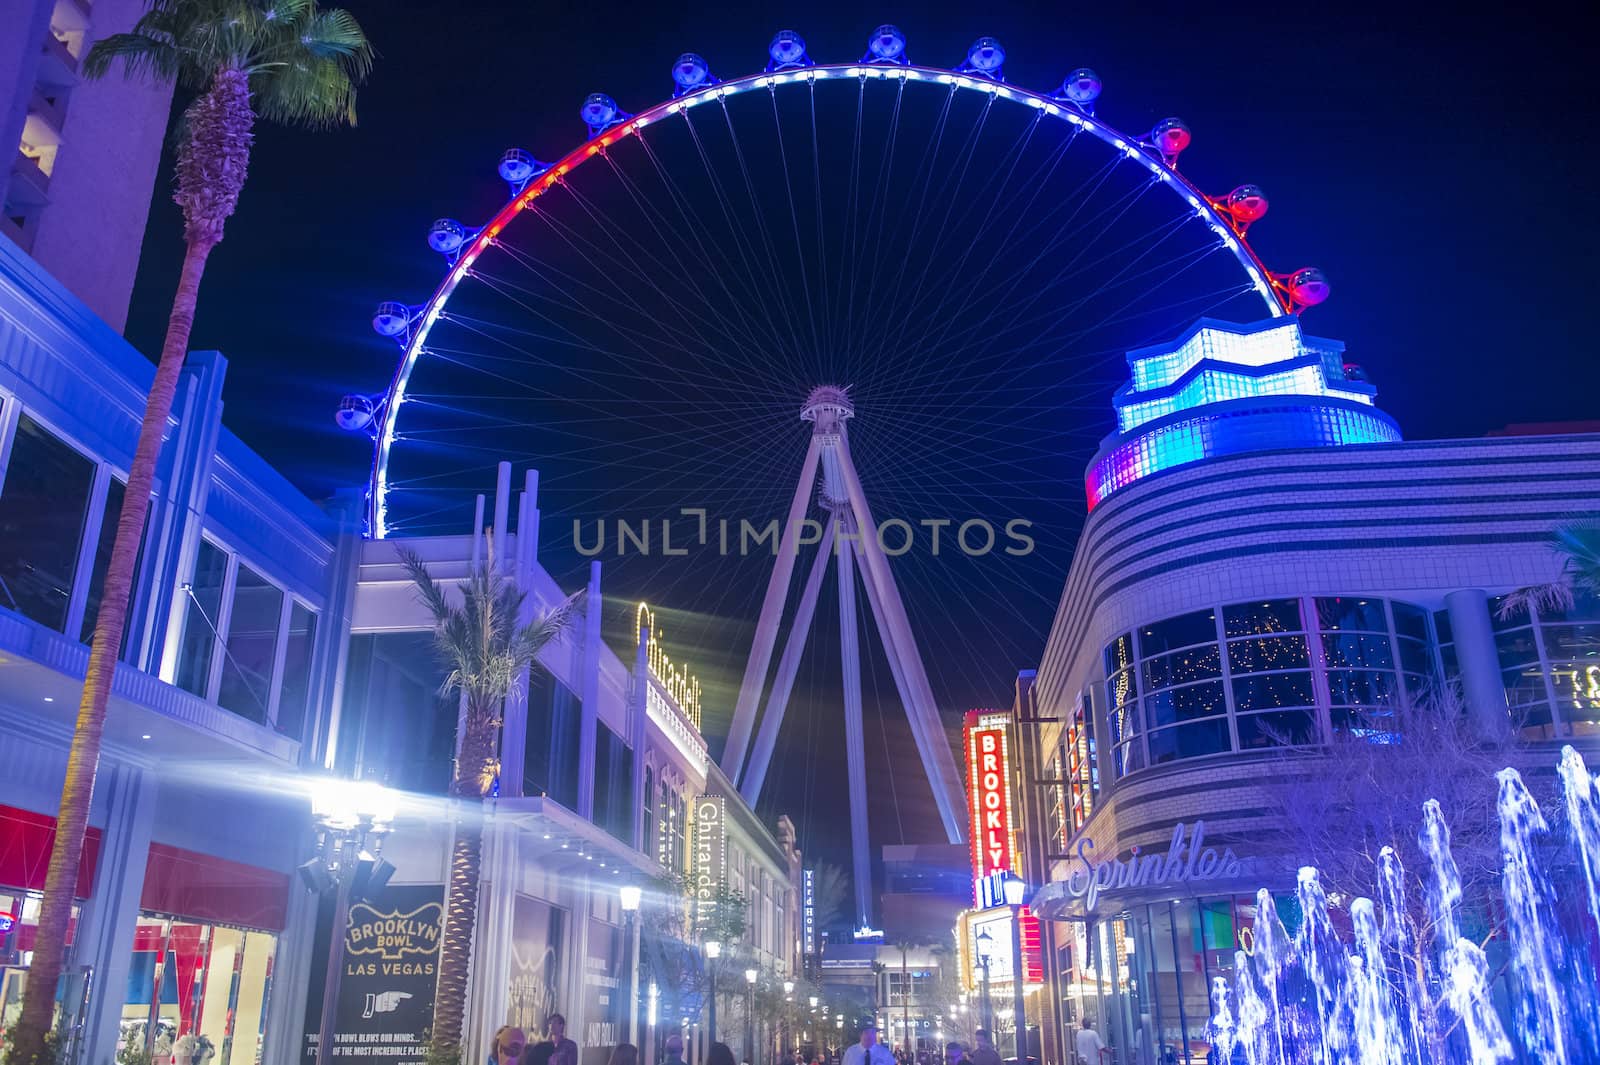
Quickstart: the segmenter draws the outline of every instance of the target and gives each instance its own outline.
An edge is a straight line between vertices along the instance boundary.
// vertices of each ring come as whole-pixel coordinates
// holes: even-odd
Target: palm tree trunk
[[[469,704],[466,728],[451,790],[456,797],[453,844],[431,1038],[436,1054],[460,1054],[481,876],[482,834],[481,808],[467,807],[470,800],[481,802],[486,792],[486,781],[492,779],[497,728],[491,715]]]
[[[56,988],[63,965],[84,836],[92,798],[113,674],[126,625],[133,577],[164,434],[186,356],[199,288],[213,242],[192,242],[188,245],[160,359],[148,399],[96,618],[89,661],[68,761],[22,1012],[13,1034],[12,1065],[45,1063],[45,1036],[51,1025]]]

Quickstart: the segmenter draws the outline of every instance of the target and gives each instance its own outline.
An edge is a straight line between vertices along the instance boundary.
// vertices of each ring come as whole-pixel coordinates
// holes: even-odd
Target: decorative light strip
[[[763,73],[732,80],[659,104],[585,142],[510,202],[490,222],[467,247],[426,304],[421,322],[411,337],[392,381],[381,427],[376,436],[370,498],[369,533],[378,540],[388,536],[387,513],[389,460],[397,432],[397,420],[410,376],[425,349],[426,339],[447,301],[479,255],[513,217],[579,165],[598,154],[598,146],[635,133],[660,118],[714,99],[763,88],[775,91],[780,79]],[[1022,103],[1085,130],[1135,159],[1147,154],[1130,144],[1128,137],[1095,118],[1061,105],[1043,93],[935,68],[909,66],[888,67],[838,64],[809,67],[789,84],[808,83],[834,75],[865,79],[936,82]],[[1145,163],[1168,187],[1181,194],[1200,221],[1223,228],[1223,244],[1249,274],[1271,317],[1288,316],[1288,308],[1266,279],[1270,273],[1246,242],[1233,238],[1231,228],[1200,191],[1158,159],[1151,157]]]

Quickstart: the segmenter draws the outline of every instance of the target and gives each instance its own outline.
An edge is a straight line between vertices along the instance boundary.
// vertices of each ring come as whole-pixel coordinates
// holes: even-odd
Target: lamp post
[[[994,1032],[990,979],[991,955],[993,947],[993,937],[986,926],[976,935],[978,962],[983,972],[982,985],[982,1015],[985,1029],[993,1036]]]
[[[717,1041],[716,1006],[716,962],[721,952],[721,945],[719,941],[711,940],[703,944],[707,964],[709,999],[709,1012],[707,1030],[707,1045]]]
[[[311,804],[319,832],[317,856],[300,865],[299,872],[306,886],[317,893],[335,891],[316,1057],[317,1065],[329,1065],[349,913],[350,902],[378,893],[394,873],[394,867],[380,857],[382,841],[395,817],[395,797],[377,783],[328,778],[312,785]]]
[[[790,1030],[789,1009],[795,985],[793,980],[785,980],[782,985],[785,997],[785,1009],[783,1013],[782,1033],[783,1045],[781,1049],[784,1054],[792,1057],[791,1034]]]
[[[746,1048],[749,1062],[755,1065],[755,1027],[754,1006],[755,988],[758,975],[758,970],[754,968],[747,968],[744,973],[748,991],[747,1016],[747,1031]]]
[[[1025,984],[1026,975],[1023,962],[1021,918],[1023,912],[1026,892],[1026,883],[1018,877],[1008,877],[1004,882],[1004,898],[1011,912],[1014,1019],[1016,1054],[1018,1065],[1027,1065],[1026,1015]]]
[[[639,977],[640,931],[638,916],[642,898],[642,889],[635,885],[625,885],[619,888],[619,900],[627,925],[627,938],[630,945],[629,988],[627,1002],[626,1041],[637,1046],[637,1016]]]

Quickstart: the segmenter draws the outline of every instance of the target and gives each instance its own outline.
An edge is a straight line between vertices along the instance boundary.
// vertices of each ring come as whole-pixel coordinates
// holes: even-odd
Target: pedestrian
[[[526,1038],[522,1029],[511,1025],[504,1025],[495,1033],[489,1058],[489,1065],[519,1065],[526,1043]]]
[[[970,1056],[971,1065],[1002,1065],[1002,1060],[992,1041],[990,1033],[986,1029],[978,1028],[974,1033],[976,1045]]]
[[[1080,1028],[1075,1036],[1075,1047],[1081,1065],[1103,1065],[1110,1052],[1093,1026],[1092,1018],[1085,1017]]]
[[[561,1013],[553,1013],[547,1018],[545,1026],[546,1039],[528,1048],[526,1065],[577,1065],[578,1049],[575,1043],[566,1037],[566,1019]]]
[[[953,1041],[946,1044],[944,1065],[972,1065],[961,1043]]]
[[[706,1058],[706,1065],[735,1065],[735,1060],[731,1050],[727,1044],[720,1042],[713,1042],[709,1047]],[[678,1046],[681,1055],[681,1039]],[[669,1052],[670,1050],[670,1039],[675,1037],[669,1037]],[[670,1061],[664,1065],[671,1065]]]
[[[672,1032],[666,1037],[664,1046],[665,1057],[661,1065],[685,1065],[683,1055],[683,1037],[677,1032]],[[716,1046],[720,1046],[723,1044],[714,1044],[712,1050],[714,1054]],[[732,1065],[731,1061],[726,1065]]]
[[[878,1031],[874,1024],[869,1023],[861,1026],[859,1042],[846,1049],[842,1057],[840,1065],[893,1065],[894,1060],[887,1048],[877,1042]]]
[[[638,1048],[631,1043],[620,1043],[613,1050],[609,1060],[609,1065],[638,1065]]]

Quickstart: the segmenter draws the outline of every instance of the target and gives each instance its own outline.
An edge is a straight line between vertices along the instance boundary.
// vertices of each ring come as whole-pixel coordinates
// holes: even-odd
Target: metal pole
[[[755,984],[751,981],[748,985],[747,1008],[747,1028],[746,1051],[747,1059],[752,1065],[756,1065],[755,1036],[754,997]]]
[[[995,1033],[993,1018],[993,1013],[990,978],[990,960],[986,953],[980,956],[980,962],[983,972],[983,1005],[984,1027],[992,1039]]]
[[[640,929],[637,912],[630,910],[628,916],[630,947],[630,969],[626,1041],[638,1046],[638,1023],[639,960],[640,950]]]
[[[1018,1065],[1027,1065],[1025,975],[1023,961],[1020,919],[1023,907],[1012,906],[1013,986],[1016,1054]]]
[[[716,987],[716,976],[717,964],[715,959],[708,959],[709,992],[709,1012],[707,1030],[707,1040],[709,1049],[709,1044],[716,1041],[716,1008],[717,1004]]]
[[[908,951],[906,945],[902,944],[902,976],[904,1000],[903,1005],[903,1023],[905,1043],[905,1048],[914,1058],[915,1054],[911,1025],[911,984],[908,968]]]
[[[317,1065],[331,1065],[331,1046],[342,968],[343,954],[350,899],[350,884],[357,847],[355,839],[349,836],[341,836],[339,846],[339,866],[337,876],[337,892],[331,928],[317,1052]]]

